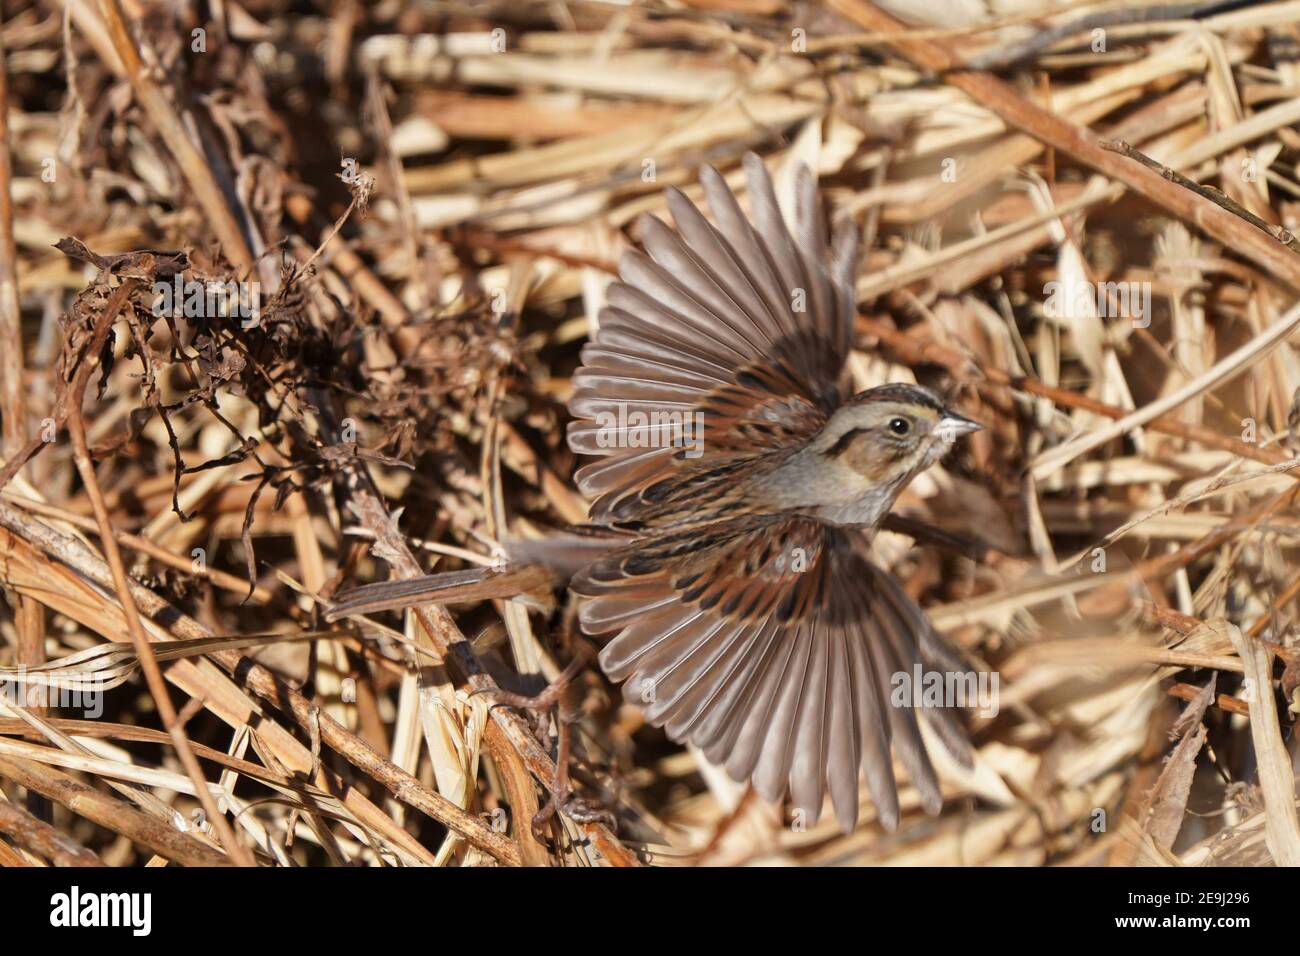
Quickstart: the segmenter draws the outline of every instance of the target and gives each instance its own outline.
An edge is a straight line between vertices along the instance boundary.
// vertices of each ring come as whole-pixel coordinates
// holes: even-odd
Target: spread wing
[[[837,818],[847,831],[857,823],[859,766],[883,824],[892,829],[899,815],[890,749],[898,753],[928,812],[937,812],[942,798],[918,728],[918,710],[957,759],[970,763],[969,746],[958,718],[949,710],[891,703],[894,674],[912,675],[918,662],[926,670],[965,671],[895,579],[870,561],[863,536],[796,515],[746,518],[659,536],[599,558],[572,581],[572,590],[588,598],[579,612],[583,630],[593,634],[617,633],[602,650],[600,664],[612,679],[624,682],[624,694],[674,740],[694,743],[738,780],[751,779],[761,796],[777,802],[789,788],[793,801],[815,822],[829,788]]]
[[[667,192],[676,232],[652,216],[642,217],[646,254],[627,252],[620,264],[621,281],[611,284],[596,336],[583,350],[583,367],[574,375],[569,443],[577,453],[604,456],[604,460],[578,470],[579,489],[594,499],[592,520],[633,516],[641,491],[682,471],[699,471],[728,457],[744,457],[795,446],[813,435],[846,396],[844,364],[850,348],[855,305],[851,281],[857,258],[857,234],[849,223],[836,237],[834,261],[828,248],[813,179],[805,168],[799,172],[795,236],[785,226],[763,161],[751,153],[744,158],[754,222],[748,221],[720,173],[706,166],[700,178],[713,223],[676,189]],[[682,435],[683,422],[703,423],[703,434]],[[683,452],[694,438],[703,455]]]

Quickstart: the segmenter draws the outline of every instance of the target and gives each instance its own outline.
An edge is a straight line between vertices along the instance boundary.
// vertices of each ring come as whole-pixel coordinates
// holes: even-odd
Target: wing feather
[[[850,674],[856,712],[853,716],[859,730],[862,748],[861,764],[871,797],[883,826],[891,831],[896,828],[899,815],[897,789],[890,752],[890,722],[879,718],[885,709],[880,696],[881,683],[876,676],[868,646],[873,637],[860,622],[856,622],[852,635],[846,646],[852,666]]]
[[[763,797],[776,801],[786,794],[815,823],[828,792],[837,818],[846,831],[857,823],[860,769],[882,825],[894,828],[900,815],[891,752],[899,757],[927,812],[937,812],[943,798],[920,731],[920,718],[936,728],[940,741],[959,758],[970,751],[956,714],[922,706],[919,696],[897,704],[891,700],[891,677],[953,661],[950,652],[940,661],[928,649],[940,640],[897,582],[869,561],[861,535],[800,516],[751,516],[644,539],[601,557],[575,578],[571,587],[584,599],[578,618],[588,634],[616,633],[602,651],[599,662],[612,679],[624,681],[627,700],[646,706],[646,718],[674,739],[693,743],[737,780],[750,780]],[[810,562],[802,572],[776,558],[802,548]]]
[[[619,265],[621,279],[658,304],[658,311],[664,311],[692,329],[696,335],[705,336],[715,341],[736,359],[746,362],[761,358],[763,354],[758,345],[747,338],[721,316],[713,312],[696,295],[696,290],[688,286],[670,270],[635,249],[624,253]],[[646,217],[647,223],[658,223],[653,217]]]
[[[884,699],[889,702],[885,713],[890,724],[892,745],[907,771],[921,798],[922,806],[930,813],[937,813],[942,801],[935,772],[926,754],[913,706],[897,706],[888,694],[890,688],[886,686]],[[889,620],[893,612],[881,603],[876,606],[882,620],[880,632],[883,639],[872,642],[870,648],[878,676],[910,673],[911,668],[904,665],[897,652],[897,622]]]
[[[698,743],[712,763],[721,765],[736,748],[736,743],[746,718],[755,709],[752,702],[759,686],[782,646],[781,638],[782,630],[773,617],[766,617],[757,629],[750,625],[746,627],[746,650],[738,656],[726,678],[720,693],[703,719],[684,727],[680,739],[688,739]],[[739,777],[747,779],[748,771]]]
[[[754,216],[754,224],[761,239],[759,244],[769,267],[779,280],[779,286],[786,298],[784,316],[788,323],[787,334],[793,338],[803,328],[809,328],[809,323],[799,324],[792,305],[796,290],[808,291],[809,281],[795,244],[783,219],[771,180],[758,156],[750,152],[744,159],[744,163]],[[817,323],[814,317],[811,327],[815,329]]]
[[[618,282],[610,286],[607,296],[608,304],[602,311],[600,327],[596,340],[585,346],[583,350],[604,344],[634,355],[642,355],[712,377],[721,385],[733,379],[735,366],[718,356],[715,349],[703,347],[695,337],[682,337],[673,333],[683,331],[648,322],[645,316],[627,310],[637,308],[637,302],[631,298],[636,292]],[[618,307],[615,303],[623,300],[627,308]]]
[[[575,482],[582,493],[595,496],[610,490],[624,487],[630,482],[645,480],[660,473],[662,466],[660,460],[674,453],[672,448],[650,448],[635,454],[630,454],[610,460],[602,460],[585,466],[575,473]],[[575,438],[572,429],[569,434],[571,442],[585,444],[589,442],[593,444],[600,440],[594,432],[584,433]]]
[[[795,730],[789,776],[791,798],[794,806],[804,810],[808,824],[814,824],[819,817],[822,806],[826,776],[830,715],[829,672],[830,655],[826,630],[814,615],[808,625],[809,632],[806,642],[809,650],[808,667],[802,682],[800,706]],[[857,761],[855,757],[851,763],[855,770],[855,783]]]
[[[706,666],[698,669],[698,675],[684,691],[679,699],[677,711],[664,726],[672,739],[695,739],[697,735],[691,733],[693,727],[724,703],[726,691],[732,686],[732,678],[743,671],[743,666],[753,651],[751,630],[742,622],[736,622],[729,630],[725,639],[719,643],[718,652]]]
[[[752,286],[765,302],[772,324],[772,330],[780,339],[791,335],[798,330],[790,315],[790,297],[778,274],[770,267],[771,257],[762,238],[742,212],[735,196],[716,169],[706,167],[701,170],[700,179],[708,205],[718,225],[720,239]],[[756,174],[766,177],[760,161],[758,171],[746,165],[747,178]],[[778,220],[779,229],[784,230],[786,226]]]
[[[769,349],[785,336],[778,318],[779,310],[760,291],[731,246],[679,190],[669,189],[667,196],[668,206],[685,243],[711,268],[711,279],[745,317],[754,330],[754,341],[765,343]]]
[[[754,746],[760,751],[752,772],[752,782],[758,793],[769,802],[779,802],[786,791],[790,775],[797,717],[809,663],[811,643],[798,626],[787,626],[783,639],[791,648],[781,670],[771,672],[776,684],[759,697],[770,695],[772,704],[766,710],[766,721],[749,723],[744,731],[754,737]]]
[[[744,162],[753,221],[747,219],[721,174],[708,167],[699,174],[712,222],[679,191],[669,190],[668,203],[676,229],[649,215],[641,220],[645,253],[629,251],[620,262],[620,280],[610,285],[597,333],[583,352],[583,367],[576,373],[569,409],[578,420],[568,430],[570,446],[576,453],[635,460],[635,466],[581,472],[584,492],[599,495],[591,518],[631,526],[656,508],[640,496],[649,486],[690,478],[728,458],[756,458],[797,447],[818,431],[831,411],[847,397],[844,366],[851,340],[855,300],[851,282],[857,263],[851,228],[837,233],[833,254],[828,247],[813,177],[801,170],[793,233],[783,219],[762,160],[751,153]],[[702,457],[680,454],[644,455],[646,444],[670,448],[679,426],[668,422],[635,431],[602,428],[597,420],[621,413],[704,421]],[[658,526],[672,523],[658,508]]]
[[[834,810],[843,830],[848,831],[854,828],[858,819],[859,789],[858,784],[861,756],[861,734],[857,722],[857,707],[854,702],[848,641],[835,639],[834,633],[828,636],[826,719],[827,725],[827,748],[825,762],[825,772]]]

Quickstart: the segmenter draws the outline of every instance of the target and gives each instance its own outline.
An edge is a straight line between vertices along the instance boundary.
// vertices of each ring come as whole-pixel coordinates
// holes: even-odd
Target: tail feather
[[[499,567],[475,568],[365,585],[342,593],[326,614],[326,620],[333,621],[349,616],[403,608],[424,604],[447,604],[470,603],[484,600],[517,598],[539,590],[549,593],[554,583],[554,576],[547,568],[534,564],[512,564]]]
[[[584,528],[568,532],[551,534],[541,538],[529,539],[514,538],[507,541],[505,547],[512,561],[542,565],[554,573],[558,581],[565,583],[601,556],[633,540],[633,536],[600,528]]]
[[[562,585],[597,558],[629,540],[629,536],[601,529],[580,529],[574,532],[550,535],[539,539],[513,539],[507,543],[507,550],[512,560],[504,566],[471,568],[401,580],[369,584],[341,593],[326,614],[326,619],[332,621],[349,616],[403,608],[423,604],[459,604],[498,599],[514,599],[541,592],[549,599],[556,586]]]

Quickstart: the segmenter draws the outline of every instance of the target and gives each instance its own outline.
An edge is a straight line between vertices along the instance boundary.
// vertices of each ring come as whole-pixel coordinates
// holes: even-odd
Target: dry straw
[[[906,25],[868,2],[713,4],[331,4],[328,17],[274,2],[208,22],[139,16],[139,5],[63,0],[63,29],[25,13],[4,24],[0,185],[0,586],[0,863],[445,866],[799,863],[1174,865],[1300,863],[1292,734],[1300,672],[1295,644],[1300,260],[1290,236],[1300,218],[1296,2],[1255,3],[1222,15],[1149,4],[1055,4],[997,23]],[[641,212],[666,215],[666,185],[698,198],[694,168],[709,161],[740,191],[739,157],[761,153],[788,201],[798,162],[816,170],[829,216],[851,216],[867,240],[851,369],[859,385],[916,380],[943,388],[988,429],[902,496],[901,513],[944,530],[956,548],[884,532],[876,548],[973,666],[1000,674],[997,713],[971,713],[975,769],[940,765],[945,807],[929,819],[903,774],[901,831],[887,836],[870,814],[846,837],[829,817],[809,830],[652,729],[590,665],[554,594],[320,626],[335,591],[354,583],[497,562],[504,542],[584,520],[563,435],[570,375]],[[176,280],[257,286],[260,315],[160,316],[153,284]],[[493,691],[535,692],[576,660],[578,676],[546,719],[491,703]],[[558,776],[618,820],[563,812],[531,828]],[[97,694],[94,716],[65,703]]]

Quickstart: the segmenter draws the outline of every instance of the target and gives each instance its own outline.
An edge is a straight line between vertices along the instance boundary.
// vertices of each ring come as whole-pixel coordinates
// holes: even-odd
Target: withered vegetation
[[[863,0],[646,3],[165,3],[4,0],[0,241],[0,864],[583,865],[801,863],[1176,865],[1300,863],[1294,777],[1300,655],[1296,618],[1300,282],[1300,42],[1294,2],[1185,5],[1055,3],[1003,22],[904,24]],[[987,427],[903,494],[898,511],[976,545],[954,549],[882,532],[875,548],[974,669],[997,674],[995,706],[970,710],[975,771],[941,763],[944,812],[928,818],[901,770],[903,823],[887,834],[871,813],[846,837],[828,812],[809,828],[651,728],[598,671],[563,593],[325,624],[333,594],[360,583],[498,562],[503,543],[585,521],[564,436],[569,379],[641,212],[663,215],[668,184],[696,198],[695,169],[711,162],[739,189],[745,151],[759,151],[787,195],[801,161],[818,173],[828,216],[851,216],[865,237],[852,372],[859,387],[899,380],[933,385]],[[573,664],[574,682],[548,715],[492,705],[494,689],[534,694]],[[579,800],[540,824],[559,760]]]

